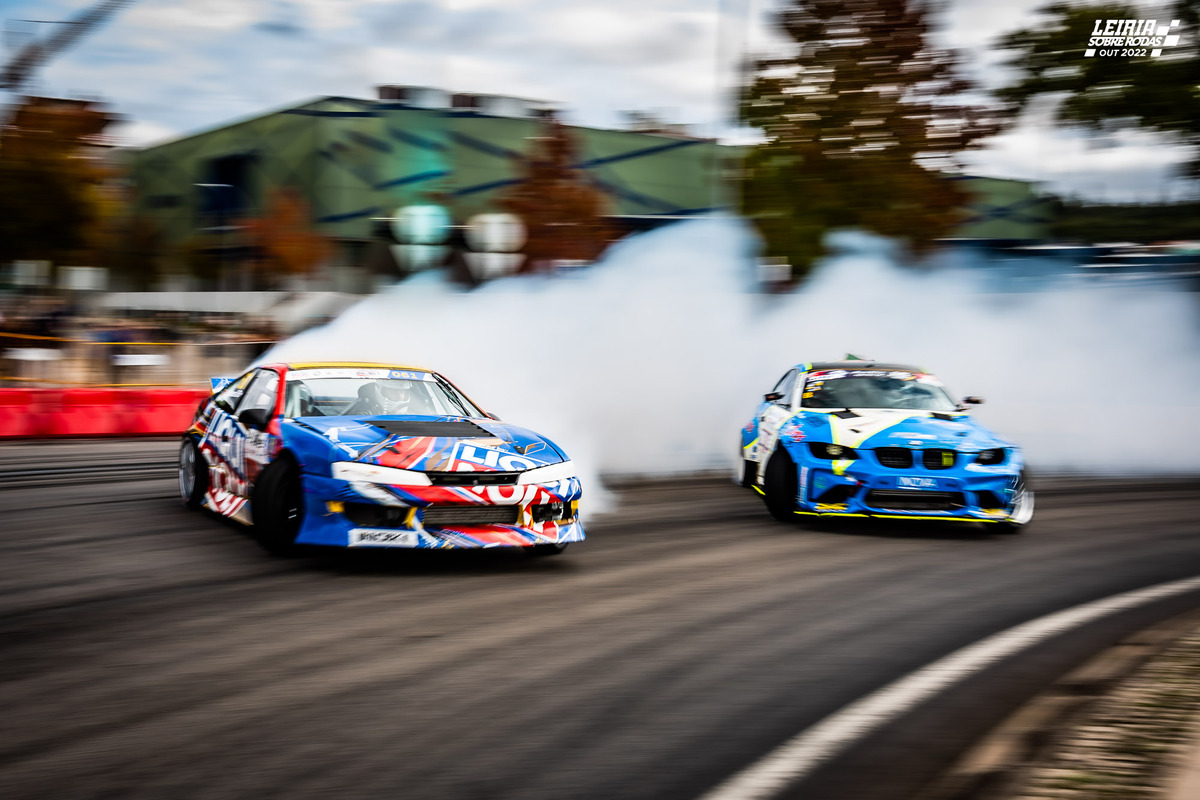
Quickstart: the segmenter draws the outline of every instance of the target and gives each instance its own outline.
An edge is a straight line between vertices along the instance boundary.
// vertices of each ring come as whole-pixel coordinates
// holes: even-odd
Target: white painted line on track
[[[1200,589],[1200,576],[1149,587],[1098,600],[1039,618],[983,639],[900,679],[849,705],[799,734],[766,756],[704,795],[700,800],[766,800],[802,778],[853,743],[960,680],[1036,644],[1102,617],[1155,601]]]

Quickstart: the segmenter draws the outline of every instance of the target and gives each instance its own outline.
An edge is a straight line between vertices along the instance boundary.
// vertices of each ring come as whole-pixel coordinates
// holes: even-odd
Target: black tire
[[[1000,533],[1009,535],[1023,532],[1032,518],[1034,507],[1034,493],[1028,488],[1024,474],[1020,474],[1018,478],[1015,490],[1016,496],[1012,518],[995,524],[994,528]]]
[[[798,490],[797,471],[794,463],[784,450],[777,450],[768,461],[764,477],[764,500],[769,513],[777,520],[787,522],[795,522],[796,496]]]
[[[549,544],[544,544],[534,545],[526,549],[526,553],[532,557],[542,557],[558,555],[566,551],[570,543],[553,543]]]
[[[295,462],[285,456],[266,467],[257,480],[251,499],[251,512],[253,520],[255,537],[264,548],[273,554],[286,555],[293,552],[304,513],[303,491],[299,470]]]
[[[756,483],[758,463],[754,461],[743,459],[742,464],[742,469],[741,486],[747,488],[752,488]]]
[[[194,439],[189,437],[184,439],[180,449],[178,474],[180,495],[188,507],[194,509],[200,508],[208,488],[209,475],[207,465]]]

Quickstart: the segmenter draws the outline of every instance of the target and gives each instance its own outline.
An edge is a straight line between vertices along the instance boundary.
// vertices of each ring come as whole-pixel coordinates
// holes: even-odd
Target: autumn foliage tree
[[[823,234],[836,227],[857,227],[906,240],[918,250],[951,232],[962,219],[963,193],[944,173],[957,167],[956,155],[996,129],[984,109],[955,101],[970,86],[957,76],[955,56],[928,44],[927,5],[913,0],[793,0],[777,17],[778,28],[793,42],[789,55],[758,60],[742,109],[744,122],[761,130],[767,141],[751,149],[744,163],[742,210],[754,220],[764,238],[767,256],[788,258],[796,278],[802,277],[822,251]]]
[[[330,256],[331,246],[328,240],[313,229],[309,206],[299,192],[288,187],[270,191],[262,215],[245,221],[244,226],[248,241],[257,253],[259,260],[259,283],[274,284],[282,276],[299,276],[308,274]]]
[[[4,110],[10,119],[0,132],[0,263],[21,259],[61,261],[90,258],[101,237],[96,229],[105,216],[97,186],[106,178],[106,168],[99,157],[101,132],[115,119],[103,106],[93,102],[28,97],[14,110]]]
[[[558,260],[595,260],[613,237],[606,215],[606,199],[604,194],[590,183],[585,172],[577,168],[575,148],[569,129],[555,118],[549,118],[542,137],[535,139],[532,151],[522,165],[524,179],[513,186],[500,202],[503,209],[520,217],[527,227],[526,259],[522,271],[537,271]]]

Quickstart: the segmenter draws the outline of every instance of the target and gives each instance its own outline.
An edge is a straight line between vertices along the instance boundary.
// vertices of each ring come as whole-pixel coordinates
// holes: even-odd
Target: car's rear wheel
[[[526,550],[527,554],[533,557],[540,557],[558,555],[566,551],[569,543],[550,543],[546,544],[533,545]]]
[[[764,500],[769,513],[778,521],[795,521],[796,497],[798,488],[796,467],[790,456],[784,450],[777,450],[768,461],[764,477]]]
[[[1013,492],[1014,497],[1013,510],[1008,520],[996,524],[999,533],[1012,534],[1020,533],[1031,520],[1034,509],[1034,494],[1028,487],[1023,473],[1018,476]]]
[[[200,508],[208,488],[208,472],[207,465],[194,439],[190,438],[185,438],[180,448],[178,473],[180,494],[186,505],[190,508]]]
[[[252,495],[251,506],[255,537],[265,549],[275,554],[286,555],[293,551],[304,513],[303,490],[298,466],[289,458],[283,457],[268,466],[260,475]]]

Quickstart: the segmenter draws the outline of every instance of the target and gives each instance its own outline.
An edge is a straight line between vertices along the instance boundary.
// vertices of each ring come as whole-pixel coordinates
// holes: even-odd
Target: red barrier
[[[47,408],[47,398],[42,390],[18,389],[0,389],[0,437],[33,437],[46,435],[49,426]]]
[[[162,435],[183,432],[190,425],[198,405],[209,393],[204,390],[164,388],[138,392],[128,400],[129,415],[126,421],[125,432],[134,435]]]
[[[58,412],[51,415],[49,434],[53,436],[96,436],[113,435],[123,432],[122,417],[125,409],[118,401],[118,394],[112,389],[73,388],[60,390]]]
[[[0,438],[77,437],[159,435],[181,434],[190,424],[199,403],[209,395],[208,390],[164,387],[127,389],[91,388],[52,389],[0,389]]]

